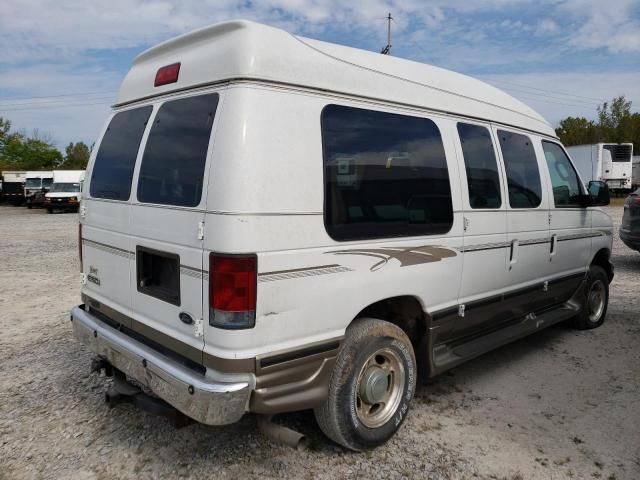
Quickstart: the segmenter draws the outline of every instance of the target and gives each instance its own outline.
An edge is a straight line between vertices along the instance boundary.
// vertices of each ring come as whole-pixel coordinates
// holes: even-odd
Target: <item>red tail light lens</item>
[[[255,326],[256,293],[257,287],[257,257],[253,255],[222,255],[211,253],[210,257],[209,276],[209,296],[210,310],[209,321],[210,325],[220,328],[231,329],[251,328]]]
[[[173,64],[162,67],[158,70],[156,74],[154,83],[154,87],[156,87],[177,82],[179,74],[181,64],[179,62]]]
[[[79,223],[78,228],[78,242],[79,256],[80,268],[80,272],[83,272],[83,263],[82,242],[82,225],[83,224]]]

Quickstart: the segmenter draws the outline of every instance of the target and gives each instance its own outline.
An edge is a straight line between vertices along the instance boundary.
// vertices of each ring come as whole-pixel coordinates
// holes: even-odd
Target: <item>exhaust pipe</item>
[[[109,408],[112,408],[119,404],[129,403],[134,405],[142,410],[168,418],[173,424],[175,428],[183,428],[195,422],[191,419],[163,400],[146,394],[138,387],[128,382],[125,374],[119,370],[111,366],[108,362],[104,361],[106,365],[101,365],[103,368],[112,370],[114,380],[113,385],[105,394],[105,401]]]
[[[132,403],[132,397],[127,395],[122,394],[115,389],[111,387],[105,394],[105,402],[109,408],[112,408],[119,404],[124,403]]]
[[[302,449],[306,447],[307,443],[306,437],[301,433],[277,424],[272,421],[273,416],[269,415],[259,415],[257,421],[258,429],[264,436],[278,443],[286,445],[295,449]]]

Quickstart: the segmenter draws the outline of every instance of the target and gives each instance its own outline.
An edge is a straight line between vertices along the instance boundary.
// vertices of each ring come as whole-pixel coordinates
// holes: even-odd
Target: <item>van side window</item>
[[[534,149],[529,136],[502,130],[498,130],[500,145],[507,175],[510,208],[536,208],[541,204],[542,192],[540,176]]]
[[[500,208],[502,203],[497,162],[492,139],[489,130],[485,127],[477,125],[462,123],[458,123],[457,127],[461,143],[465,165],[470,206],[475,209],[480,208],[491,209]]]
[[[214,93],[184,98],[166,102],[160,107],[150,131],[140,169],[137,196],[139,202],[192,207],[197,206],[201,200],[206,156],[213,122],[218,102],[218,94]]]
[[[329,104],[324,108],[321,119],[325,181],[325,225],[330,236],[336,240],[347,240],[416,235],[442,234],[449,231],[454,220],[448,170],[441,135],[435,123],[429,119]]]
[[[129,199],[135,162],[146,125],[152,110],[151,106],[140,107],[115,114],[111,120],[104,135],[97,153],[92,172],[90,187],[90,197],[125,201]]]
[[[553,191],[554,202],[556,207],[580,207],[579,197],[584,193],[578,176],[573,166],[564,151],[558,144],[547,141],[542,141],[542,145],[551,179]]]

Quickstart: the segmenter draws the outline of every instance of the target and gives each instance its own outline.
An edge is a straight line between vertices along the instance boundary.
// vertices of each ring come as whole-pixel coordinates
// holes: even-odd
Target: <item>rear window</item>
[[[506,171],[508,184],[509,202],[511,208],[536,208],[541,204],[542,192],[539,170],[534,148],[528,136],[498,129],[498,134]]]
[[[322,112],[322,132],[325,179],[325,225],[330,236],[337,240],[348,240],[399,236],[441,234],[449,231],[454,221],[448,171],[441,135],[435,123],[429,119],[329,104]]]
[[[92,172],[90,187],[90,197],[116,200],[129,200],[134,167],[136,158],[144,130],[152,110],[152,106],[145,106],[116,114],[112,119],[103,138],[98,151]]]
[[[137,197],[139,202],[190,207],[196,207],[201,201],[205,163],[211,130],[218,102],[218,94],[213,93],[170,101],[163,104],[158,111],[150,131],[142,161],[138,183]]]

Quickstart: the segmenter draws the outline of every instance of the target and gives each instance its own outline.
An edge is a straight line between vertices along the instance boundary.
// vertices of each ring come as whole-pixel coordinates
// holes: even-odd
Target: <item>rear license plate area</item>
[[[137,291],[142,293],[172,304],[178,306],[181,304],[180,295],[180,260],[179,255],[160,251],[140,246],[136,246],[136,253]]]

